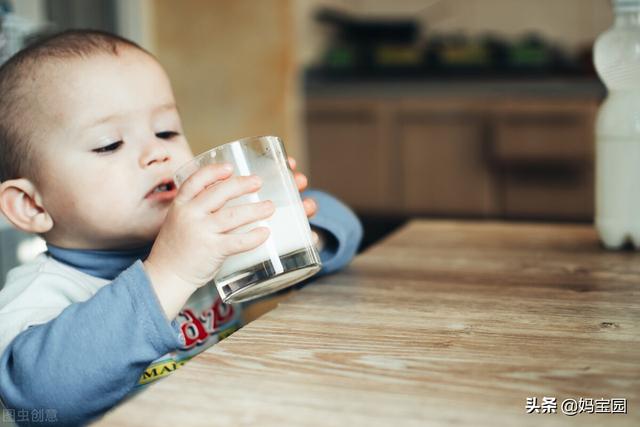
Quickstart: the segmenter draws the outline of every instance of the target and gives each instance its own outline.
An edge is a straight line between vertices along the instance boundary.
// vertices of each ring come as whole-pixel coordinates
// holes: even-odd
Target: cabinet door
[[[310,174],[312,186],[332,193],[358,211],[375,213],[396,211],[392,202],[393,198],[390,188],[393,157],[389,154],[388,127],[388,120],[384,109],[372,103],[350,103],[346,101],[326,104],[320,102],[308,105],[307,122]]]
[[[517,110],[502,111],[495,121],[495,137],[493,151],[493,161],[501,171],[503,183],[503,200],[504,216],[512,218],[567,219],[576,220],[587,220],[591,218],[593,209],[593,134],[595,103],[586,103],[582,105],[570,106],[556,112],[551,104],[542,111],[531,109],[524,105]]]
[[[423,113],[425,114],[406,114],[399,122],[399,138],[402,163],[400,186],[403,190],[403,206],[409,213],[420,214],[483,216],[494,214],[496,209],[494,180],[486,164],[485,123],[480,114],[455,114]]]

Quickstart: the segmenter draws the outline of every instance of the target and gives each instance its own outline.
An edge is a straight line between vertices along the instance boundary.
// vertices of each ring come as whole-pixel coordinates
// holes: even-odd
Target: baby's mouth
[[[173,180],[164,180],[155,187],[150,191],[149,191],[145,197],[147,199],[162,199],[171,198],[175,196],[176,190],[176,186]]]

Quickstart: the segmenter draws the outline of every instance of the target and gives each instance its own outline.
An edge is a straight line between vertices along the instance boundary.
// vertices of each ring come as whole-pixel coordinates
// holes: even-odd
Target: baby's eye
[[[164,139],[170,139],[174,138],[179,135],[179,133],[174,131],[162,131],[164,132],[159,132],[155,134],[157,138]]]
[[[91,151],[98,153],[112,152],[118,150],[123,143],[123,141],[118,141]]]

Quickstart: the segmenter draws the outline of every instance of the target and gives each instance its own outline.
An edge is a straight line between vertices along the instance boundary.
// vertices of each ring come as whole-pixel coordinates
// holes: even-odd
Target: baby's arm
[[[323,267],[319,274],[328,274],[341,269],[347,265],[354,256],[361,242],[363,234],[363,229],[359,220],[352,210],[333,196],[318,190],[306,190],[302,196],[314,199],[318,206],[317,214],[309,219],[312,228],[319,232],[324,241],[320,253]]]
[[[164,315],[141,263],[137,262],[118,276],[113,282],[102,288],[87,301],[70,305],[54,319],[46,323],[30,327],[15,337],[2,354],[0,361],[0,395],[7,407],[23,410],[40,409],[55,409],[58,422],[65,424],[85,423],[114,405],[130,392],[149,363],[181,345],[180,336]]]
[[[274,209],[270,201],[230,207],[225,206],[227,201],[260,188],[260,180],[255,177],[231,177],[232,169],[223,165],[212,165],[199,170],[183,184],[174,201],[147,260],[135,264],[85,302],[70,305],[57,317],[47,323],[29,328],[12,340],[0,359],[0,394],[8,408],[29,409],[57,409],[59,420],[68,423],[85,422],[115,404],[131,390],[149,363],[180,345],[178,332],[172,329],[167,319],[173,319],[192,293],[213,278],[227,256],[254,248],[266,240],[269,231],[262,226],[245,233],[226,233],[241,226],[270,216]]]

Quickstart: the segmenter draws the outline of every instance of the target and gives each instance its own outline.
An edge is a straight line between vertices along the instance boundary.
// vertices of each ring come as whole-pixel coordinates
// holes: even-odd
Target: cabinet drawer
[[[593,172],[589,162],[581,165],[570,166],[566,165],[521,167],[516,170],[508,170],[504,173],[502,185],[503,190],[502,195],[504,215],[509,218],[561,219],[566,220],[590,220],[593,216],[594,191],[593,186]]]
[[[523,218],[588,220],[592,217],[593,207],[593,106],[589,104],[582,107],[578,106],[562,111],[529,111],[503,112],[496,117],[493,143],[491,151],[492,163],[501,176],[502,200],[503,215],[508,218]]]
[[[579,163],[589,159],[592,151],[593,131],[592,115],[577,112],[573,113],[534,114],[528,113],[500,115],[495,122],[495,138],[492,149],[493,159],[499,163]]]

